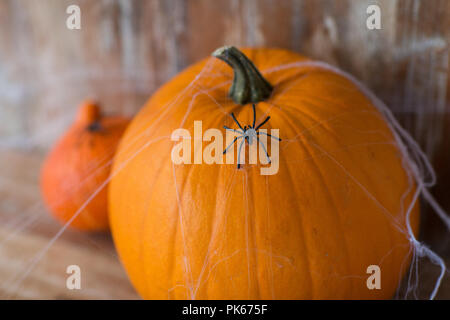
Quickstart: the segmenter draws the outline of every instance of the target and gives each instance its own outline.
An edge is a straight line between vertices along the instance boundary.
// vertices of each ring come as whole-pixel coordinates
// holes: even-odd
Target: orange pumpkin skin
[[[101,117],[99,108],[93,101],[85,101],[80,107],[77,117],[74,123],[60,140],[56,144],[47,157],[43,165],[41,173],[41,191],[45,203],[49,211],[59,220],[63,223],[67,223],[88,200],[87,206],[70,222],[70,226],[83,231],[104,231],[109,229],[109,223],[107,209],[107,194],[106,187],[101,188],[109,176],[113,156],[119,141],[130,120],[121,116],[107,117]]]
[[[317,67],[299,64],[284,69],[283,65],[307,62],[307,58],[285,50],[260,48],[242,50],[275,88],[268,101],[257,103],[257,123],[268,113],[272,119],[263,127],[280,129],[280,166],[277,174],[266,176],[260,174],[260,165],[245,165],[239,171],[235,164],[192,164],[174,165],[171,160],[171,148],[178,143],[170,140],[171,132],[180,127],[188,129],[193,137],[193,121],[201,120],[204,133],[208,128],[236,127],[230,116],[232,111],[243,126],[253,122],[251,105],[239,106],[226,96],[234,72],[223,62],[211,57],[188,68],[158,90],[131,123],[118,149],[113,168],[114,176],[109,191],[110,218],[113,237],[121,259],[135,288],[146,299],[385,299],[392,298],[410,261],[412,246],[407,235],[405,211],[411,201],[416,186],[411,185],[402,163],[402,156],[385,121],[380,113],[353,83],[341,76]],[[378,265],[381,270],[381,289],[369,290],[367,285],[369,265]],[[410,220],[413,232],[418,230],[419,209],[415,204]]]

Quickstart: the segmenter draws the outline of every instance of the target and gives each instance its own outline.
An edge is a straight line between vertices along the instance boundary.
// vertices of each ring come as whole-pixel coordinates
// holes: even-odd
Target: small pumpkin
[[[127,118],[119,116],[103,117],[97,103],[89,100],[82,103],[74,123],[53,148],[45,160],[41,172],[41,191],[45,203],[49,211],[64,224],[70,221],[70,226],[80,230],[89,231],[103,231],[109,229],[107,206],[107,188],[103,186],[109,177],[112,159],[119,141],[129,122]],[[83,210],[74,217],[77,211],[85,206]]]
[[[412,245],[408,236],[405,210],[412,201],[415,188],[410,182],[392,132],[381,113],[353,82],[343,76],[312,63],[308,58],[286,50],[264,48],[239,50],[233,47],[224,47],[213,54],[227,63],[211,57],[186,69],[159,89],[134,119],[119,146],[114,164],[114,176],[109,191],[110,217],[113,237],[121,259],[137,291],[146,299],[376,299],[392,297],[410,261]],[[260,173],[261,164],[245,165],[238,169],[235,164],[176,164],[171,161],[171,153],[175,142],[169,138],[177,128],[185,128],[193,135],[194,121],[201,121],[204,133],[209,128],[237,127],[231,113],[244,125],[253,123],[253,103],[260,122],[268,115],[272,118],[264,125],[268,129],[280,129],[279,173],[265,176]],[[373,265],[380,267],[381,287],[374,289],[369,284]],[[410,217],[412,230],[417,233],[419,210],[415,204]]]

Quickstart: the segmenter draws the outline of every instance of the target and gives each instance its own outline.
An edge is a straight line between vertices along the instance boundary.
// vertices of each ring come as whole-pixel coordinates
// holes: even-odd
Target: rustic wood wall
[[[288,48],[334,64],[358,77],[377,93],[392,109],[405,126],[421,144],[437,168],[440,183],[435,192],[446,208],[450,210],[450,86],[449,75],[450,1],[445,0],[204,0],[39,0],[0,0],[0,147],[36,147],[46,150],[73,118],[78,101],[86,97],[97,97],[110,112],[135,113],[155,89],[187,65],[210,54],[214,49],[227,43],[242,46],[274,46]],[[381,6],[382,30],[368,30],[366,26],[366,9],[371,3]],[[66,29],[66,9],[71,3],[81,7],[82,30]]]

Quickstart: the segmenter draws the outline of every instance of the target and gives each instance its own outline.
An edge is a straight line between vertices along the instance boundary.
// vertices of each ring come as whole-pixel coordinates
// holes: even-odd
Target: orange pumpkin
[[[85,101],[80,107],[76,120],[67,132],[57,143],[49,154],[43,165],[41,175],[41,191],[46,205],[51,213],[59,220],[64,223],[71,221],[70,225],[76,229],[88,231],[101,231],[109,229],[109,224],[107,210],[107,192],[103,185],[109,176],[112,159],[120,138],[129,122],[126,118],[118,116],[110,117],[102,117],[98,105],[91,101]],[[74,216],[86,202],[87,206],[75,217]]]
[[[228,64],[212,57],[188,68],[159,89],[130,124],[118,149],[113,169],[115,176],[110,185],[109,196],[111,227],[117,249],[132,282],[143,298],[154,299],[371,299],[392,297],[410,261],[411,245],[406,226],[405,210],[413,198],[414,189],[402,164],[402,156],[386,121],[378,110],[356,85],[341,75],[309,63],[310,59],[285,50],[264,48],[239,50],[233,47],[224,47],[213,54]],[[210,128],[237,127],[231,116],[232,111],[242,126],[253,123],[252,103],[256,105],[257,123],[270,114],[271,119],[263,126],[267,129],[279,129],[279,171],[272,175],[260,175],[261,164],[244,164],[239,170],[235,164],[174,164],[171,159],[173,147],[180,142],[171,141],[171,135],[177,128],[186,128],[194,137],[194,121],[201,121],[203,132]],[[372,265],[380,266],[381,288],[370,289]],[[413,231],[417,233],[419,210],[415,204],[410,220]]]

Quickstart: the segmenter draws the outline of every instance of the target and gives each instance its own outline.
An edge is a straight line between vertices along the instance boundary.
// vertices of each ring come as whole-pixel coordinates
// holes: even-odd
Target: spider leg
[[[241,151],[243,144],[244,146],[245,138],[240,144],[238,152],[238,156],[237,161],[238,159],[238,164],[237,168],[240,169],[241,165],[240,160]]]
[[[271,160],[266,149],[264,145],[260,140],[258,136],[256,138],[257,140],[261,145],[265,153],[269,164],[271,163]]]
[[[243,131],[245,131],[240,124],[236,118],[234,114],[235,113],[231,113],[231,115],[234,121],[238,124],[239,128]]]
[[[273,139],[280,141],[282,141],[282,139],[278,137],[273,136],[270,134],[268,134],[264,132],[258,132],[255,134],[259,135],[262,134],[267,136]]]
[[[223,152],[223,154],[227,154],[226,153],[229,149],[229,148],[233,146],[233,145],[238,139],[244,137],[242,136],[238,136],[240,137],[235,137],[234,139]]]
[[[252,128],[255,128],[256,120],[256,115],[255,104],[252,104],[253,114],[253,123]]]
[[[224,129],[228,130],[242,134],[243,134],[245,133],[239,130],[233,129],[226,126],[223,126]]]
[[[270,119],[270,116],[269,116],[254,129],[257,130],[263,125]]]

